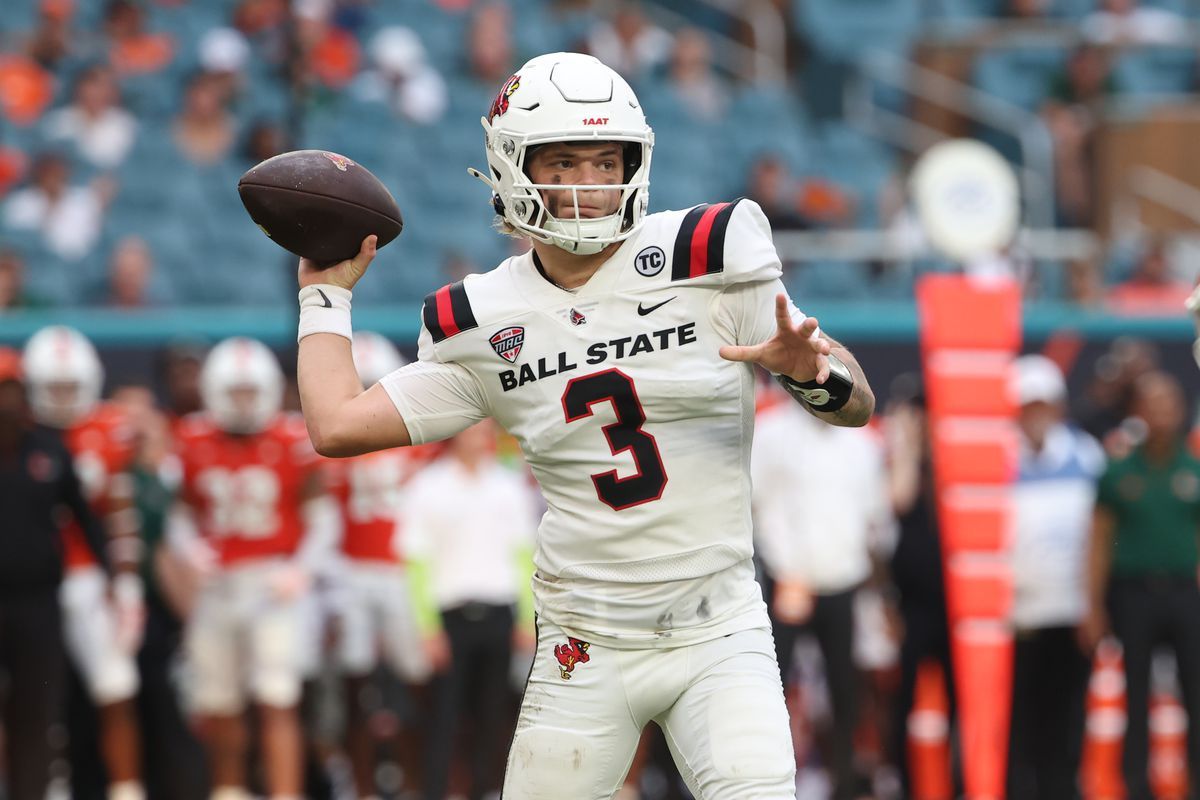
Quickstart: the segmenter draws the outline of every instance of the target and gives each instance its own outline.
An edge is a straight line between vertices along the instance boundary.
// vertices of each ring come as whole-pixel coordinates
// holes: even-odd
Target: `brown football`
[[[328,267],[357,254],[363,239],[372,233],[378,237],[377,247],[383,247],[399,235],[403,227],[401,213],[394,198],[380,180],[368,170],[345,156],[323,150],[298,150],[277,155],[254,166],[241,177],[238,184],[239,195],[251,218],[273,241],[293,253],[312,260],[322,267]]]

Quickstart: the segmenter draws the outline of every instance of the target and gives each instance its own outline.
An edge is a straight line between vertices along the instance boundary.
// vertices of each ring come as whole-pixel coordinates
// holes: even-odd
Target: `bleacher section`
[[[512,242],[489,229],[490,203],[483,186],[466,175],[466,166],[482,164],[480,115],[485,113],[497,87],[472,79],[462,52],[472,10],[428,0],[388,0],[350,5],[335,20],[358,38],[367,63],[366,40],[383,25],[403,25],[417,31],[449,90],[449,105],[441,122],[427,127],[400,119],[382,102],[361,96],[353,87],[293,92],[263,41],[252,41],[252,56],[233,107],[240,143],[223,163],[199,168],[182,158],[172,138],[172,117],[179,110],[185,83],[199,67],[198,41],[206,30],[231,24],[234,0],[187,0],[169,3],[145,2],[147,30],[172,36],[178,49],[168,68],[122,79],[123,104],[138,117],[140,129],[134,150],[113,175],[119,188],[106,215],[101,243],[78,262],[57,259],[29,232],[0,231],[3,243],[25,253],[31,287],[57,304],[88,304],[103,281],[109,252],[120,238],[134,233],[149,242],[159,266],[155,296],[174,304],[241,304],[286,302],[293,292],[292,260],[252,226],[236,197],[236,177],[251,165],[240,142],[252,124],[266,119],[292,131],[295,146],[338,150],[370,167],[394,192],[407,221],[404,236],[382,253],[363,303],[410,302],[446,280],[442,262],[456,255],[485,270],[509,253]],[[790,11],[796,37],[811,49],[787,85],[731,84],[728,112],[719,122],[698,117],[663,75],[638,76],[635,83],[655,131],[652,209],[675,208],[743,194],[750,163],[763,154],[778,155],[794,176],[823,179],[844,190],[855,208],[849,226],[885,227],[876,197],[897,172],[901,154],[840,121],[814,120],[806,110],[814,98],[800,96],[806,64],[854,62],[878,50],[908,52],[929,20],[951,21],[973,31],[1001,10],[1004,0],[792,0]],[[1041,40],[983,50],[969,76],[981,90],[1035,112],[1067,59],[1067,47]],[[1197,63],[1195,47],[1140,47],[1123,50],[1114,57],[1113,78],[1122,94],[1150,103],[1196,91]],[[511,0],[515,64],[542,49],[572,47],[585,37],[605,7],[567,11],[541,0]],[[863,264],[810,265],[789,276],[808,294],[851,298],[865,291],[904,296],[909,277],[878,274]],[[38,0],[10,0],[0,18],[0,42],[17,45],[38,24]],[[0,117],[0,142],[34,156],[46,146],[40,125],[22,127]],[[56,107],[67,102],[78,70],[105,55],[95,47],[56,67]],[[103,28],[104,3],[75,3],[75,29],[98,32]],[[1077,20],[1094,8],[1090,0],[1054,0],[1053,18]],[[1152,4],[1200,19],[1200,2],[1157,0]],[[73,181],[91,180],[98,173],[72,152]],[[697,17],[700,23],[718,27],[725,18],[711,12]]]

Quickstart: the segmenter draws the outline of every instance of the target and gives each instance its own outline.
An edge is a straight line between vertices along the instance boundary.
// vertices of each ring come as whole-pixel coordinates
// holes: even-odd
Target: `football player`
[[[775,374],[798,402],[831,425],[863,425],[873,411],[874,397],[854,357],[789,302],[767,220],[756,203],[744,200],[647,215],[653,136],[634,93],[619,75],[589,55],[558,53],[532,59],[505,83],[484,120],[487,176],[502,229],[532,241],[532,250],[426,297],[418,360],[363,391],[351,359],[350,293],[375,254],[376,237],[366,237],[357,256],[324,271],[305,259],[300,262],[299,385],[309,433],[319,453],[335,456],[443,439],[490,415],[517,438],[548,503],[536,541],[534,589],[540,638],[509,758],[503,795],[516,798],[609,798],[619,789],[644,725],[657,721],[693,794],[702,798],[794,798],[795,769],[787,717],[766,609],[753,575],[748,467],[754,411],[754,363]]]
[[[299,419],[281,413],[285,379],[274,356],[261,342],[237,337],[218,344],[207,357],[200,375],[204,412],[187,418],[178,430],[183,474],[181,496],[168,519],[167,540],[199,571],[207,574],[185,632],[185,652],[192,674],[190,708],[200,717],[202,738],[209,753],[214,800],[246,800],[244,705],[247,693],[257,706],[266,785],[271,800],[294,800],[302,794],[303,741],[298,712],[305,627],[305,601],[312,575],[329,556],[338,532],[336,511],[323,491],[316,456]]]
[[[98,712],[100,754],[109,779],[109,800],[140,800],[145,796],[141,778],[140,736],[135,699],[140,684],[136,660],[144,623],[143,588],[139,574],[141,546],[138,518],[132,506],[133,435],[124,411],[114,404],[99,402],[104,378],[103,368],[93,345],[78,331],[60,325],[40,329],[27,343],[22,356],[33,413],[39,423],[63,431],[85,495],[97,515],[104,519],[108,537],[108,553],[114,572],[111,582],[97,561],[77,524],[69,523],[64,533],[65,574],[60,590],[67,649]]]
[[[337,502],[342,520],[341,563],[336,573],[334,611],[338,620],[338,661],[346,681],[347,720],[346,745],[359,798],[374,798],[375,773],[371,732],[364,716],[363,695],[378,659],[380,645],[389,666],[410,685],[424,683],[431,673],[409,596],[405,568],[397,539],[401,495],[404,485],[427,460],[428,447],[378,451],[349,459],[330,460],[324,463],[330,492]],[[370,386],[405,363],[396,348],[382,335],[366,331],[356,331],[353,344],[353,361],[363,385]]]

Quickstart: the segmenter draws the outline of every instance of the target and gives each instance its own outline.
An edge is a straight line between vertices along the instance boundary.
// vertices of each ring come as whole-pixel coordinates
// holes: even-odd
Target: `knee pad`
[[[507,765],[503,796],[533,800],[560,800],[564,797],[609,797],[624,777],[625,764],[612,764],[612,749],[606,746],[601,738],[562,729],[536,726],[518,732],[513,742]]]

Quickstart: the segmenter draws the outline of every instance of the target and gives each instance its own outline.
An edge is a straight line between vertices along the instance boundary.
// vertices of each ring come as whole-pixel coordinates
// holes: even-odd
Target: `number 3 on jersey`
[[[654,436],[641,429],[646,419],[632,379],[616,368],[572,379],[564,391],[562,402],[567,424],[592,416],[595,403],[609,401],[613,407],[617,421],[602,428],[613,456],[626,451],[631,452],[638,473],[624,478],[617,477],[616,469],[591,475],[600,500],[617,511],[657,500],[661,497],[668,479]]]

